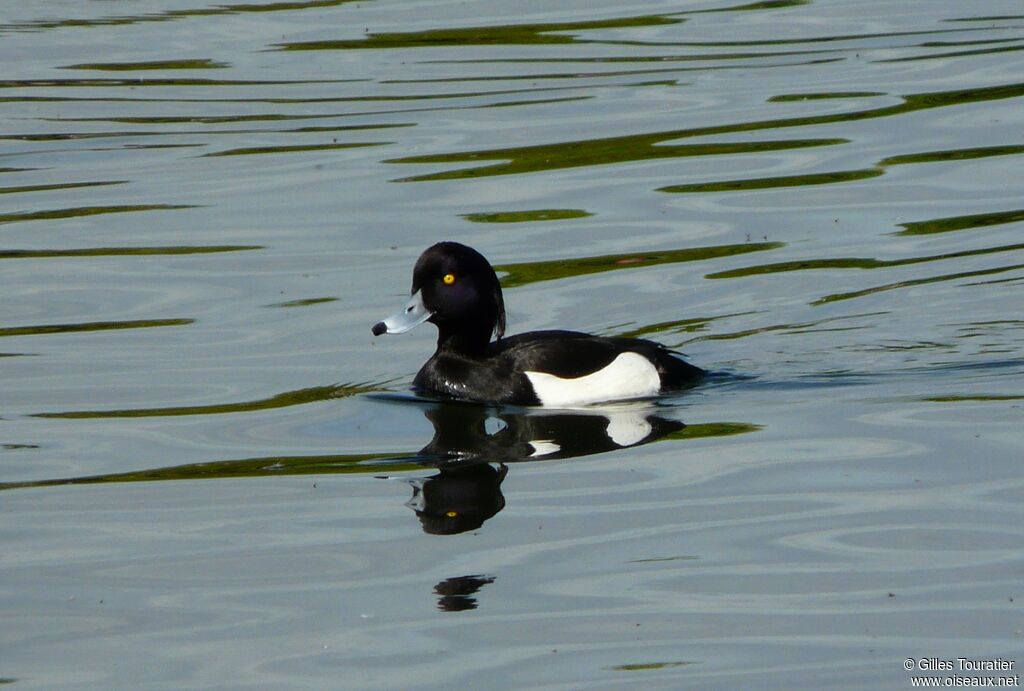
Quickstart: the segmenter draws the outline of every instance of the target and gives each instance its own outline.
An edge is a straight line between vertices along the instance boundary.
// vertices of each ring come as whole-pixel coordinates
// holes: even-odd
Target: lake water
[[[0,2],[0,461],[0,681],[22,689],[513,688],[911,688],[906,658],[1024,660],[1024,12],[1012,1],[524,2],[101,0]],[[434,327],[374,340],[369,326],[401,307],[418,253],[443,238],[480,249],[502,273],[511,332],[556,327],[649,337],[679,349],[715,375],[701,387],[663,400],[571,411],[504,409],[413,400],[406,388],[434,345]]]

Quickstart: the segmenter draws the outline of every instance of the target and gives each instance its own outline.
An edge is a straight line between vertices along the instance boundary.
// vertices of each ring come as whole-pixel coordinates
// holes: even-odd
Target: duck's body
[[[413,385],[423,391],[461,399],[495,403],[565,407],[654,396],[664,391],[695,385],[706,372],[676,357],[670,350],[652,340],[618,337],[603,337],[572,331],[535,331],[503,338],[505,315],[500,286],[491,265],[476,251],[459,243],[442,242],[426,250],[415,265],[412,290],[413,297],[403,312],[373,326],[373,334],[402,333],[427,320],[437,324],[439,331],[437,351],[418,372]]]

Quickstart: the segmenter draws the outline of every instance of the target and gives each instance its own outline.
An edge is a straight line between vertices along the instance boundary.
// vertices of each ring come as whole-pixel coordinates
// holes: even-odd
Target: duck
[[[437,349],[416,374],[412,389],[422,394],[481,403],[568,408],[601,403],[651,398],[666,392],[696,386],[707,372],[681,358],[680,354],[655,341],[640,338],[599,336],[570,330],[541,330],[505,336],[506,318],[503,295],[497,274],[486,258],[475,249],[457,242],[443,241],[426,248],[415,263],[409,300],[401,311],[372,326],[373,336],[405,333],[427,321],[437,326]]]

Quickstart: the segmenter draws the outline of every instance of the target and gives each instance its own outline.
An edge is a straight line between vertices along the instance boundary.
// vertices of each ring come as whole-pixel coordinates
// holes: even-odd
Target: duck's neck
[[[484,354],[488,347],[493,330],[493,325],[467,325],[463,324],[456,328],[444,325],[438,325],[437,352],[453,352],[473,357],[478,357]]]

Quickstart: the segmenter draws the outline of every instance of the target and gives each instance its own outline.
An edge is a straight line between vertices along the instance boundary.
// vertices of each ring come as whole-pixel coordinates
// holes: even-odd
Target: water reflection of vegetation
[[[8,187],[0,187],[0,194],[10,194],[31,192],[59,190],[103,186],[116,185],[124,184],[129,181],[123,180],[109,181],[75,182],[31,185]]]
[[[661,264],[706,260],[780,248],[782,243],[767,242],[738,244],[619,254],[502,265],[494,267],[498,272],[506,274],[501,279],[502,285],[507,288],[545,281],[622,269],[653,266]]]
[[[117,205],[80,207],[29,212],[20,212],[0,214],[0,224],[28,221],[43,220],[49,220],[117,213],[126,213],[159,210],[166,210],[196,208],[196,205],[165,204],[145,204],[143,205]]]
[[[149,320],[137,320],[94,322],[41,325],[13,327],[0,327],[0,337],[6,337],[85,332],[176,326],[181,326],[194,323],[194,319],[151,319]]]
[[[136,71],[159,70],[221,69],[229,67],[228,63],[218,62],[208,59],[181,59],[179,60],[169,60],[115,63],[79,63],[64,66],[60,69],[94,70],[103,71]]]
[[[1024,50],[1024,46],[1002,46],[1000,47],[989,47],[973,50],[953,51],[941,53],[934,53],[926,55],[908,56],[897,58],[893,58],[877,61],[891,63],[951,58],[978,55],[986,55]]]
[[[480,223],[514,223],[571,219],[587,217],[594,214],[580,209],[537,209],[531,210],[495,212],[485,213],[473,213],[463,214],[462,217],[470,221]]]
[[[349,149],[388,145],[394,142],[360,142],[356,143],[332,143],[301,145],[289,145],[239,148],[203,154],[209,157],[226,156],[272,154],[315,151]]]
[[[873,312],[861,314],[845,315],[803,322],[762,326],[733,332],[702,335],[687,340],[686,343],[708,340],[732,340],[763,333],[779,331],[788,334],[800,334],[815,331],[840,331],[867,328],[867,326],[833,327],[822,329],[822,325],[838,322],[859,319],[867,317],[884,315],[888,312]]]
[[[1024,95],[1024,82],[986,87],[905,95],[900,103],[850,112],[756,121],[541,145],[534,145],[443,154],[428,154],[386,160],[390,163],[459,163],[485,161],[499,161],[493,164],[402,178],[401,181],[420,181],[469,178],[560,169],[566,168],[685,156],[757,152],[846,143],[847,139],[807,139],[788,141],[766,141],[740,144],[728,143],[689,145],[662,145],[667,141],[674,139],[847,122],[899,115],[922,110],[986,101],[1014,98]]]
[[[323,50],[396,48],[483,45],[565,44],[581,42],[577,37],[567,32],[607,29],[657,26],[681,23],[683,19],[661,15],[638,16],[586,21],[443,28],[412,32],[371,33],[362,39],[314,41],[286,43],[277,45],[283,50]]]
[[[423,401],[423,411],[434,428],[433,439],[418,452],[391,452],[356,454],[331,454],[304,456],[275,456],[206,462],[120,473],[24,482],[0,483],[0,490],[61,485],[231,478],[295,475],[357,474],[410,471],[437,468],[456,469],[482,463],[504,463],[578,457],[662,440],[681,441],[754,432],[762,428],[752,423],[720,422],[688,425],[662,417],[649,408],[639,409],[621,406],[609,410],[553,411],[538,409],[499,409],[458,402],[443,403]],[[501,428],[491,433],[486,425],[496,420]],[[195,415],[210,412],[207,407],[194,406]],[[91,415],[57,414],[46,417],[87,417]]]
[[[61,141],[69,139],[87,139],[155,137],[180,135],[177,131],[109,131],[107,132],[37,133],[29,134],[0,134],[0,139],[6,139],[22,141]],[[235,129],[230,131],[230,135],[251,134],[279,134],[329,132],[340,132],[356,129],[395,127],[408,127],[413,125],[406,123],[400,124],[385,124],[369,126],[315,126],[285,129]],[[149,148],[183,148],[203,146],[205,144],[134,144],[124,146],[124,148],[144,149]],[[224,130],[189,130],[188,135],[225,135]]]
[[[332,302],[336,301],[340,298],[334,297],[321,297],[317,298],[313,298],[299,299],[266,305],[266,307],[279,308],[286,308],[308,306]]]
[[[102,256],[149,256],[205,254],[256,250],[265,249],[261,245],[223,245],[221,246],[182,246],[160,247],[111,247],[89,248],[25,250],[0,250],[0,259],[28,259],[51,258],[91,257]]]
[[[959,251],[927,256],[888,260],[882,260],[871,258],[835,258],[798,260],[745,267],[706,274],[705,278],[713,279],[742,277],[763,274],[770,274],[806,270],[835,269],[867,269],[888,268],[929,262],[1020,250],[1024,249],[1024,243]]]
[[[996,156],[1015,155],[1024,153],[1024,145],[1006,145],[1003,146],[974,147],[959,149],[935,151],[893,156],[884,159],[878,163],[883,166],[919,163],[944,162],[984,158]]]
[[[880,168],[865,169],[775,177],[718,181],[710,182],[667,186],[658,189],[658,191],[673,193],[698,193],[764,189],[831,184],[864,180],[882,175],[884,171]]]
[[[1024,264],[1016,264],[1007,266],[971,271],[961,272],[930,277],[896,282],[855,291],[827,295],[810,303],[816,305],[856,298],[900,288],[910,287],[954,280],[978,276],[983,276],[1024,269]]]
[[[282,393],[263,399],[220,404],[151,408],[111,410],[76,411],[35,414],[34,417],[75,419],[110,418],[158,417],[173,416],[223,414],[279,408],[347,397],[381,390],[381,385],[371,384],[338,384],[334,385],[311,387]]]
[[[124,86],[133,89],[145,87],[193,87],[197,86],[210,87],[241,86],[281,86],[311,84],[335,84],[365,80],[345,79],[294,80],[220,80],[204,78],[186,78],[182,77],[170,78],[136,77],[138,78],[72,78],[0,80],[0,89],[11,88],[80,87],[84,88]]]
[[[681,667],[692,665],[697,663],[693,661],[673,661],[671,662],[637,663],[633,664],[626,664],[614,666],[608,669],[615,671],[645,671],[665,669]]]
[[[1024,220],[1024,209],[984,213],[927,220],[900,224],[904,229],[898,235],[916,235],[940,233],[1012,223]]]
[[[668,145],[663,142],[685,136],[679,131],[664,132],[520,147],[449,154],[431,154],[385,160],[386,163],[453,163],[486,160],[497,160],[501,162],[484,166],[458,169],[437,173],[401,178],[395,181],[402,182],[459,179],[543,171],[567,168],[671,158],[756,153],[842,144],[849,140],[836,138]]]
[[[67,19],[41,20],[19,23],[0,25],[0,30],[11,31],[29,31],[55,28],[108,26],[167,21],[192,17],[224,15],[247,13],[257,13],[329,8],[357,1],[355,0],[291,0],[265,3],[243,3],[221,4],[211,7],[187,9],[174,9],[140,15],[122,15],[102,17],[94,19]]]
[[[717,320],[726,318],[753,314],[753,312],[741,312],[715,316],[691,318],[661,322],[643,326],[616,334],[623,337],[642,337],[657,333],[693,333],[705,330],[710,323]]]
[[[921,400],[931,402],[990,402],[1011,401],[1024,400],[1024,395],[979,394],[973,395],[950,395],[926,397]]]

